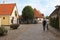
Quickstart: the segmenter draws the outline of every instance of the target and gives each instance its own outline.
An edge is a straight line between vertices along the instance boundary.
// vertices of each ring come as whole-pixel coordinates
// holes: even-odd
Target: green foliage
[[[11,23],[10,28],[15,29],[17,29],[19,26],[19,24],[12,24]]]
[[[59,21],[58,17],[56,18],[50,18],[50,25],[55,28],[58,29],[59,29]]]
[[[0,35],[4,35],[7,34],[8,31],[7,30],[5,27],[0,27]]]
[[[28,23],[28,20],[32,20],[34,16],[33,12],[33,8],[31,6],[27,6],[23,8],[25,9],[22,10],[22,15],[23,19],[27,21]]]
[[[46,16],[46,19],[49,19],[49,16]]]

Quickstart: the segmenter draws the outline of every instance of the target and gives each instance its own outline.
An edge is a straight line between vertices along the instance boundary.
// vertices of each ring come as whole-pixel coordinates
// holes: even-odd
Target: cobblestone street
[[[22,24],[18,29],[14,30],[10,30],[10,28],[8,28],[8,34],[6,36],[0,37],[0,40],[60,40],[60,36],[56,36],[56,34],[51,31],[53,30],[47,30],[49,31],[45,30],[47,31],[43,31],[42,26],[42,24]]]

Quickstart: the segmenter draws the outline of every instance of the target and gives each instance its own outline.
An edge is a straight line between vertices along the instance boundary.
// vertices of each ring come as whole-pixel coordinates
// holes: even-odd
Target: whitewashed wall
[[[12,13],[10,17],[10,24],[12,24],[11,21],[12,17],[14,17],[13,23],[15,23],[13,24],[17,23],[17,17],[15,15],[15,11],[17,11],[17,7],[15,6]]]

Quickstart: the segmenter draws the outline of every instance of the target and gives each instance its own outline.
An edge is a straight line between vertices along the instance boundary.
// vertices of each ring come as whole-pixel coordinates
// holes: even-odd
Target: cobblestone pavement
[[[25,24],[21,25],[18,29],[14,30],[10,30],[8,27],[8,34],[6,36],[0,37],[0,40],[60,40],[60,37],[59,36],[55,36],[57,35],[50,30],[43,31],[42,26],[42,24],[28,24],[26,25]]]
[[[3,36],[0,36],[0,40],[14,40],[25,31],[30,28],[27,26],[29,25],[25,26],[27,25],[20,25],[20,27],[19,28],[14,30],[10,29],[11,28],[7,26],[6,29],[7,27],[8,31],[7,35]]]

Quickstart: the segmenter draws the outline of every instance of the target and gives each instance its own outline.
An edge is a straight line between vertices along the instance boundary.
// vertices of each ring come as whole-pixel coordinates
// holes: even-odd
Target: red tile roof
[[[13,9],[16,4],[0,4],[0,15],[10,15],[11,14]]]
[[[43,14],[38,11],[34,8],[34,17],[39,18],[43,18]]]

